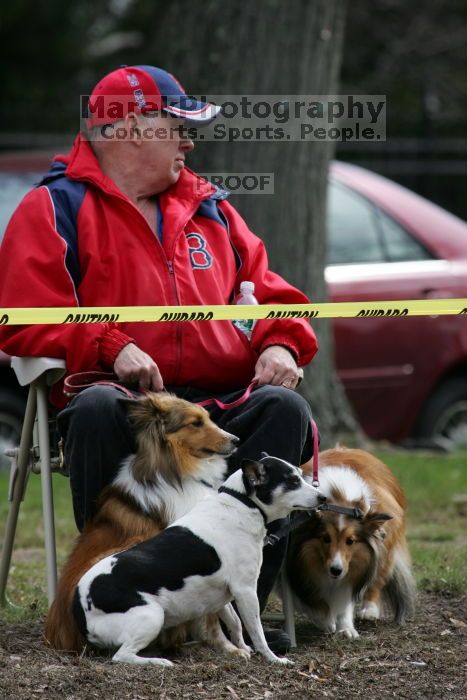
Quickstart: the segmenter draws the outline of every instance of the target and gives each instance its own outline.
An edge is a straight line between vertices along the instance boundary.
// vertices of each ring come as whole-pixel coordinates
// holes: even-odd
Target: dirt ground
[[[296,664],[288,667],[270,665],[256,654],[249,662],[218,655],[197,645],[185,646],[178,655],[170,657],[178,663],[175,668],[115,666],[105,657],[93,656],[61,655],[47,648],[43,642],[41,622],[0,625],[0,699],[59,698],[63,700],[113,699],[146,700],[204,700],[237,699],[302,700],[306,698],[348,698],[365,697],[370,699],[401,698],[446,698],[465,699],[467,695],[466,683],[467,657],[467,598],[437,593],[419,594],[416,618],[401,629],[388,621],[360,623],[360,640],[349,641],[319,634],[301,617],[297,618],[298,647],[288,655]]]

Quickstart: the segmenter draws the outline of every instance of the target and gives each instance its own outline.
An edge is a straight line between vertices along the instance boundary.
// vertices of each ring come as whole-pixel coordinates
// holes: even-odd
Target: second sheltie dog
[[[330,633],[339,632],[351,639],[359,636],[354,625],[354,612],[357,601],[362,601],[358,614],[361,619],[377,620],[382,612],[382,600],[388,604],[397,623],[402,624],[413,609],[415,589],[405,534],[406,501],[399,483],[388,467],[369,453],[355,449],[336,448],[320,453],[319,489],[331,503],[359,509],[364,513],[361,520],[330,512],[317,512],[291,535],[287,558],[287,574],[297,608],[307,613],[316,627]]]
[[[102,491],[96,514],[87,524],[79,537],[63,569],[58,584],[58,592],[46,618],[45,637],[55,649],[80,651],[84,646],[85,641],[78,629],[72,613],[72,605],[76,587],[81,577],[93,564],[110,555],[128,548],[159,533],[170,524],[187,513],[198,502],[223,482],[226,472],[226,458],[235,451],[238,438],[222,430],[212,422],[207,411],[201,407],[167,393],[149,393],[143,398],[128,402],[128,414],[136,432],[137,452],[125,460],[112,484]],[[229,643],[223,636],[216,618],[199,622],[197,633],[206,639],[219,638],[221,646],[228,647]]]

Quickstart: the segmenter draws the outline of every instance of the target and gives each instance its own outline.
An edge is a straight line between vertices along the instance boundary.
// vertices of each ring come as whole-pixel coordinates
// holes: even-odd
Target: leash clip
[[[325,502],[317,506],[316,511],[327,511],[336,513],[348,516],[353,518],[357,520],[361,520],[364,518],[364,514],[362,510],[356,507],[349,507],[341,506]]]

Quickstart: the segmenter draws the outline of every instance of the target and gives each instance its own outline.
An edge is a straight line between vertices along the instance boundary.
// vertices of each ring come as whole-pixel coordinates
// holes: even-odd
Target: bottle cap
[[[251,281],[242,281],[240,285],[240,292],[244,294],[254,294],[255,288],[255,283]]]

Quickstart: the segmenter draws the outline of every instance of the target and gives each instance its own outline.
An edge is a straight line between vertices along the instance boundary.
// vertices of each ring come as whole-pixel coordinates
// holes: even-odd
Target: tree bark
[[[164,66],[173,72],[193,94],[248,95],[324,95],[336,93],[343,39],[345,4],[342,0],[292,0],[286,3],[281,0],[262,0],[252,3],[233,0],[221,4],[216,0],[206,0],[203,4],[176,0],[165,13],[158,31],[167,53]],[[251,229],[265,241],[272,268],[306,293],[312,300],[321,301],[327,299],[323,273],[326,253],[325,216],[328,163],[334,152],[334,143],[323,141],[250,142],[206,142],[199,144],[190,158],[190,164],[199,172],[259,172],[274,173],[274,195],[238,195],[230,199],[246,220]],[[331,326],[329,320],[314,324],[320,343],[320,351],[305,375],[301,390],[313,407],[320,429],[323,447],[329,444],[341,433],[358,429],[334,369]],[[180,21],[186,32],[180,40]],[[192,28],[191,39],[186,31],[187,26]]]

